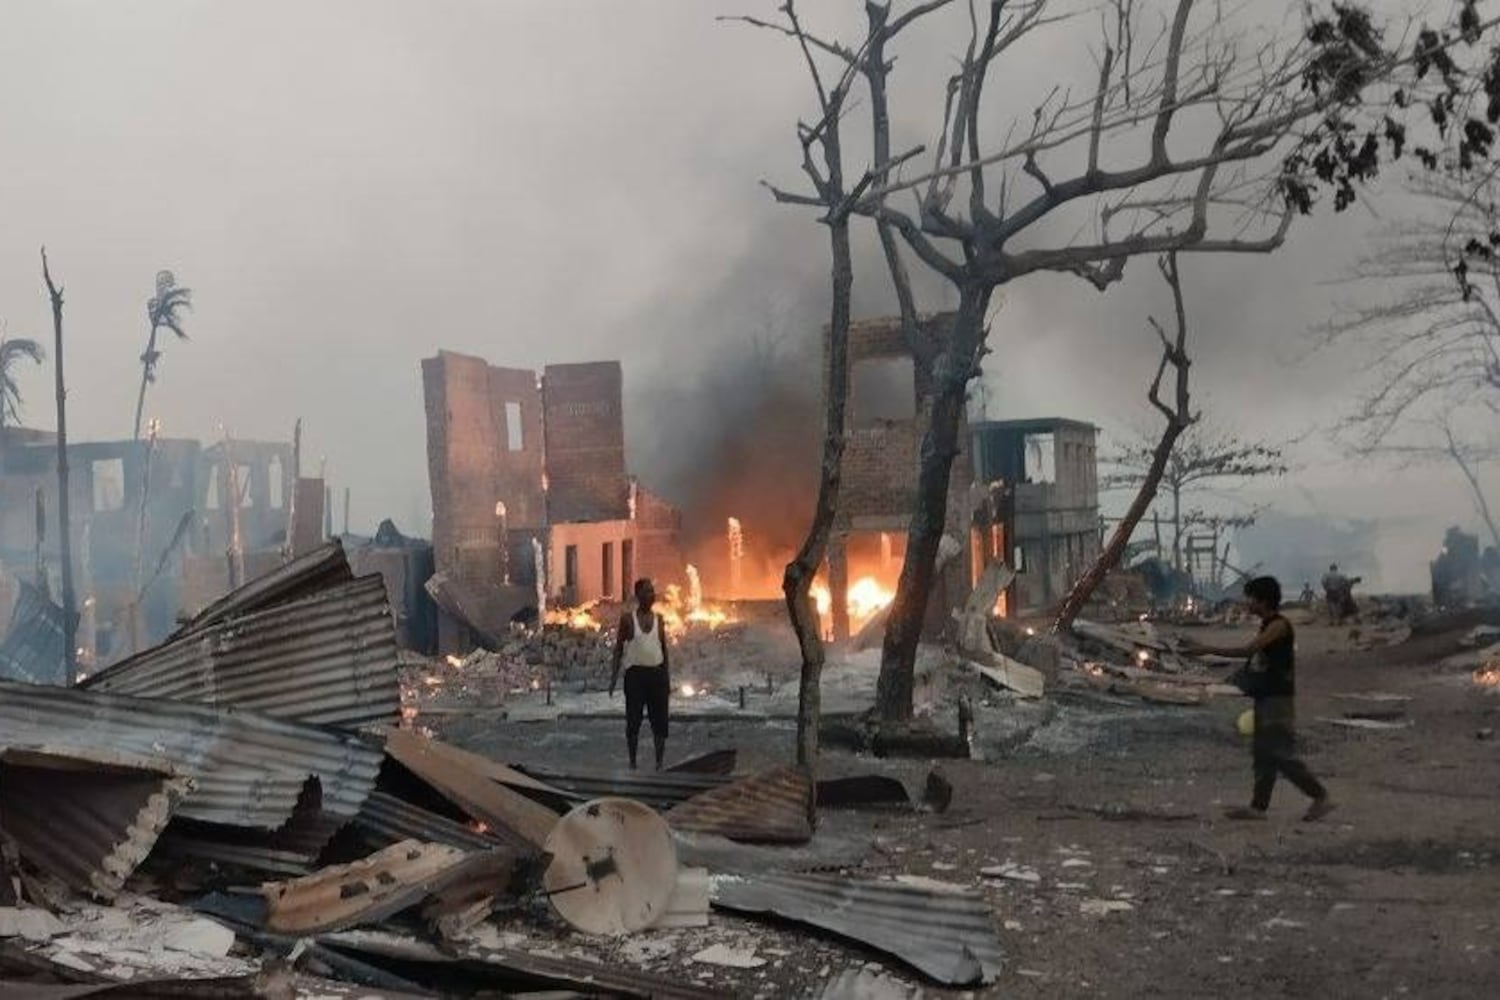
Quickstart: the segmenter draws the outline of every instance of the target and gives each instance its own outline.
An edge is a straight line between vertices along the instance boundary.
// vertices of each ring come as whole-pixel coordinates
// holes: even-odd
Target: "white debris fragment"
[[[1105,916],[1111,913],[1131,911],[1135,908],[1130,902],[1122,900],[1094,899],[1080,901],[1080,912],[1085,915],[1092,916]]]
[[[693,962],[740,969],[749,969],[758,968],[766,964],[765,960],[754,954],[753,950],[739,949],[723,944],[715,944],[691,956]]]
[[[985,867],[980,870],[981,876],[989,878],[997,878],[1034,884],[1040,883],[1041,875],[1033,869],[1008,862],[1002,865]]]
[[[19,937],[32,942],[46,941],[64,932],[65,927],[53,914],[45,910],[33,908],[0,907],[0,938]]]

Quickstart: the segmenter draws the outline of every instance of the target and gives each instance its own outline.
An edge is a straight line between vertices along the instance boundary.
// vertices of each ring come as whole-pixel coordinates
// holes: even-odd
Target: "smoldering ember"
[[[1500,4],[1471,0],[1219,4],[1193,0],[697,0],[192,4],[52,2],[5,8],[0,127],[8,152],[0,228],[0,997],[259,997],[1492,997],[1500,980],[1500,528],[1489,499],[1500,480]]]

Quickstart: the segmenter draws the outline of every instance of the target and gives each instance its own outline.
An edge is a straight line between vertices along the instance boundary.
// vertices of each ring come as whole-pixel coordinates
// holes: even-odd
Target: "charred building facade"
[[[551,602],[571,605],[626,597],[636,576],[650,576],[676,580],[682,573],[677,511],[642,487],[627,472],[624,443],[622,370],[618,362],[554,365],[541,371],[495,367],[482,359],[444,351],[422,362],[436,571],[450,584],[480,594],[470,604],[496,607],[481,595],[506,594],[517,612],[540,591]],[[463,624],[446,614],[439,623],[440,645],[447,652],[467,645]]]
[[[976,480],[1002,496],[1009,511],[1008,545],[999,548],[1018,574],[1009,597],[1017,611],[1043,609],[1062,599],[1078,578],[1097,558],[1101,549],[1096,445],[1097,429],[1089,424],[1065,418],[980,422],[973,429]]]

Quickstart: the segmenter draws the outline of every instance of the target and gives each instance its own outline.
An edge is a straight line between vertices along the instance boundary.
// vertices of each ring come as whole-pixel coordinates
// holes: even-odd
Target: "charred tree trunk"
[[[826,657],[818,613],[809,590],[824,559],[840,495],[848,390],[850,312],[853,277],[848,218],[842,217],[830,221],[830,238],[832,253],[832,307],[827,349],[825,431],[819,491],[814,516],[804,543],[793,561],[785,568],[783,589],[791,622],[797,638],[802,660],[799,687],[797,763],[811,769],[818,753],[818,730],[821,711],[821,673]]]
[[[64,625],[64,662],[67,682],[70,686],[76,682],[77,666],[77,614],[73,575],[67,443],[63,323],[63,290],[53,282],[44,247],[41,252],[45,282],[49,295],[54,328],[55,372],[55,390],[57,410],[57,463],[59,490],[58,500],[62,598]]]
[[[1162,340],[1163,354],[1148,394],[1149,402],[1165,417],[1166,425],[1152,455],[1152,460],[1135,497],[1095,564],[1077,582],[1054,619],[1054,630],[1066,630],[1103,580],[1118,564],[1136,528],[1154,501],[1179,437],[1196,421],[1191,409],[1189,378],[1190,362],[1187,352],[1187,329],[1186,312],[1175,254],[1169,254],[1159,264],[1173,295],[1176,320],[1175,342],[1169,339],[1158,324],[1151,322]],[[1163,377],[1169,365],[1176,370],[1175,398],[1172,407],[1163,403],[1160,393]],[[1174,526],[1179,515],[1179,484],[1174,483]],[[1174,538],[1174,565],[1175,569],[1177,545]]]
[[[986,285],[967,285],[961,289],[959,307],[942,349],[932,365],[932,390],[921,447],[913,513],[908,531],[906,554],[885,633],[875,709],[881,722],[904,722],[912,718],[916,654],[935,578],[935,565],[945,526],[953,462],[960,450],[959,433],[965,414],[968,384],[977,372],[979,355],[985,338],[985,318],[992,290]]]

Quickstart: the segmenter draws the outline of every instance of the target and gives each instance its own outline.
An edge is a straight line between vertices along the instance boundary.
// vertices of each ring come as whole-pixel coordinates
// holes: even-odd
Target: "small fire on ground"
[[[1480,687],[1500,692],[1500,659],[1491,661],[1481,668],[1473,672],[1473,682]]]

